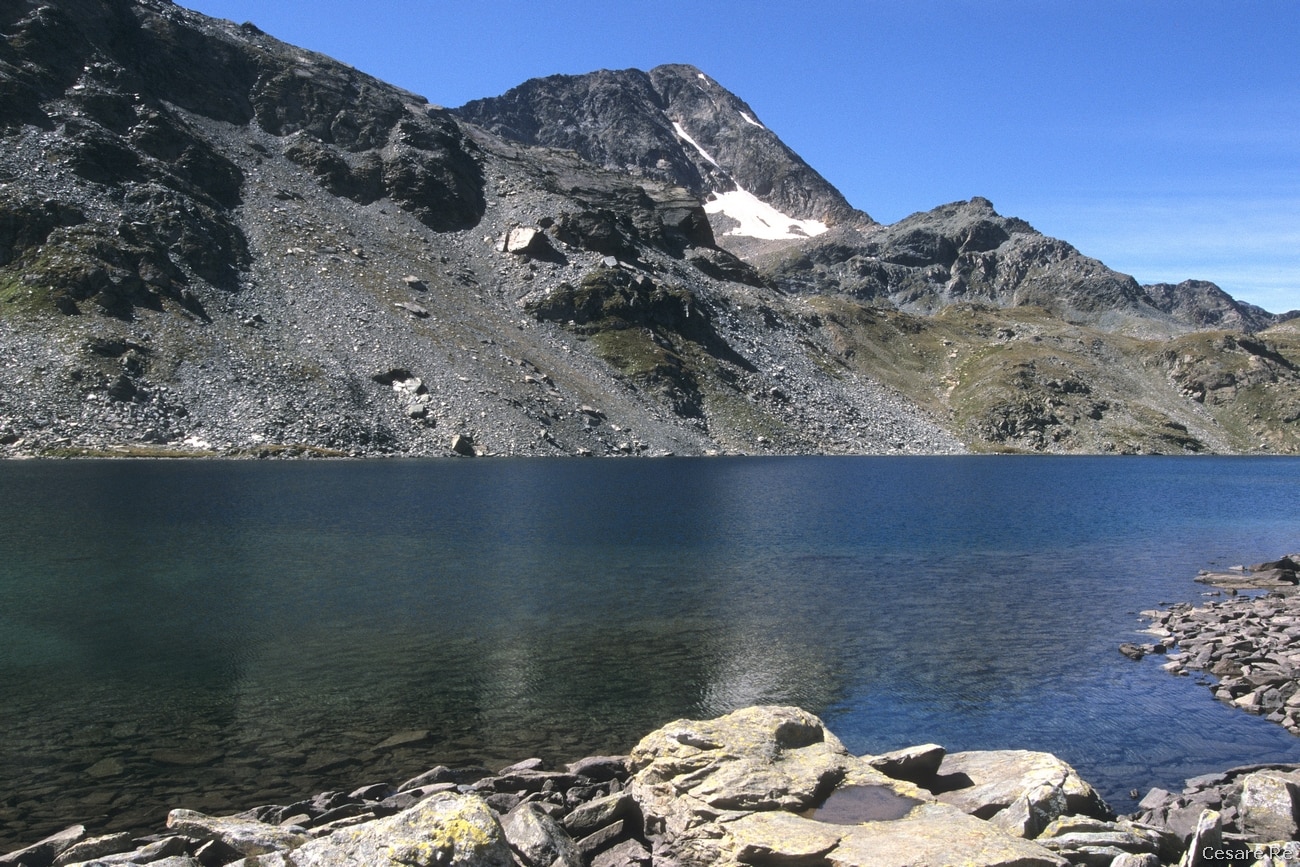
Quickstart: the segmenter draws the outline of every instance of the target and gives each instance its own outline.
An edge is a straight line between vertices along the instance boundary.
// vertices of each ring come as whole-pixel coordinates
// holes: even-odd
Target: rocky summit
[[[853,207],[746,104],[701,70],[683,65],[544,78],[451,110],[243,24],[214,20],[162,0],[16,0],[0,11],[0,455],[491,455],[926,454],[978,451],[1161,453],[1293,453],[1300,449],[1300,336],[1296,320],[1242,304],[1202,280],[1146,287],[977,199],[940,206],[885,227]]]

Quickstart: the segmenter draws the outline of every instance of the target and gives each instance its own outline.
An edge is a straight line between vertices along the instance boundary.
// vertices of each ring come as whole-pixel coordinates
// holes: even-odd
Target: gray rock
[[[188,810],[178,809],[170,812],[167,819],[167,826],[169,830],[203,840],[218,839],[243,855],[254,856],[282,850],[293,850],[307,841],[307,837],[300,832],[265,823],[228,817],[215,817]]]
[[[509,812],[500,823],[509,845],[526,867],[583,867],[583,860],[576,844],[560,824],[535,804],[526,803]]]
[[[940,800],[981,818],[988,819],[1022,798],[1042,809],[1054,809],[1052,792],[1058,789],[1063,800],[1058,803],[1064,814],[1085,816],[1106,820],[1112,819],[1114,814],[1092,787],[1066,763],[1048,753],[1018,750],[953,753],[945,757],[941,769],[945,776],[964,775],[972,781],[971,786],[938,795]]]
[[[568,765],[567,770],[571,773],[598,782],[605,782],[617,779],[625,779],[628,775],[628,758],[624,756],[591,756],[579,760]],[[585,407],[582,412],[587,412]]]
[[[1274,771],[1259,771],[1249,775],[1242,781],[1239,805],[1239,823],[1241,832],[1255,842],[1286,841],[1300,839],[1300,773],[1286,773]]]
[[[629,793],[618,793],[595,799],[580,805],[567,814],[562,823],[566,830],[576,837],[583,837],[620,819],[632,820],[638,813],[636,802]]]
[[[871,766],[892,778],[909,781],[923,786],[936,775],[946,754],[945,748],[936,744],[926,744],[906,748],[871,757],[865,757]]]
[[[591,862],[591,867],[651,867],[653,860],[651,851],[640,841],[635,839],[630,839],[621,842],[595,855]]]
[[[906,818],[898,821],[869,823],[850,828],[837,847],[825,857],[831,867],[914,867],[918,865],[947,865],[967,867],[1067,867],[1067,860],[1036,843],[1004,834],[989,824],[942,804],[928,804],[918,808]]]
[[[132,835],[127,832],[116,833],[83,840],[71,846],[53,860],[53,864],[57,867],[82,861],[86,861],[101,857],[130,851],[134,848]]]
[[[1204,810],[1198,819],[1195,830],[1191,837],[1184,859],[1180,863],[1180,867],[1210,867],[1216,862],[1211,853],[1223,847],[1223,839],[1220,813],[1212,810]]]
[[[0,856],[0,865],[6,867],[49,864],[69,848],[87,838],[87,831],[84,825],[74,825],[47,837],[30,846]]]

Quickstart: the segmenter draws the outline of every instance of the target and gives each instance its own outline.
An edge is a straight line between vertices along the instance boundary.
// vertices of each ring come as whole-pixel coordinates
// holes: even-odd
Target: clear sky
[[[845,194],[851,203],[884,223],[947,202],[985,195],[1003,215],[1016,216],[1145,283],[1196,278],[1213,280],[1234,296],[1277,312],[1300,307],[1300,4],[1294,0],[858,0],[654,0],[503,0],[455,3],[444,0],[180,0],[181,4],[216,17],[252,22],[275,37],[323,53],[447,106],[498,94],[531,77],[682,62],[694,64],[749,103],[763,122]]]

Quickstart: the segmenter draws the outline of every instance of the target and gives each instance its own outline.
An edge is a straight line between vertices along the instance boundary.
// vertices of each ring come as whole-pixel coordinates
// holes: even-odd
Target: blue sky
[[[1291,0],[1085,0],[939,0],[751,2],[694,0],[453,3],[440,0],[179,0],[206,15],[254,23],[277,38],[321,52],[447,106],[500,93],[530,77],[682,62],[694,64],[751,104],[761,119],[860,208],[882,222],[976,195],[1143,282],[1211,279],[1236,297],[1278,312],[1300,307],[1300,6]]]

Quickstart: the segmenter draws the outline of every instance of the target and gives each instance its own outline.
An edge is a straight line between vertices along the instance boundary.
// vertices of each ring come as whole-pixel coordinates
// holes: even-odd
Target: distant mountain
[[[1000,217],[985,198],[945,205],[883,227],[849,205],[843,195],[764,127],[745,102],[693,66],[674,64],[649,70],[598,71],[584,75],[559,75],[528,81],[498,97],[476,100],[452,111],[458,116],[513,142],[570,149],[604,168],[683,185],[703,201],[722,244],[757,263],[784,289],[809,292],[838,291],[923,314],[957,302],[1041,306],[1073,321],[1145,333],[1174,333],[1208,326],[1257,330],[1278,320],[1261,309],[1239,304],[1212,284],[1201,281],[1144,289],[1133,279],[1083,255],[1067,243],[1042,235],[1022,220]],[[816,238],[806,244],[755,244],[759,241],[795,241]]]
[[[941,206],[886,227],[873,222],[779,140],[748,105],[692,66],[545,78],[450,111],[323,56],[277,41],[251,25],[217,21],[160,0],[18,0],[0,10],[0,455],[386,455],[889,454],[976,451],[1176,453],[1300,452],[1300,332],[1200,281],[1145,287],[978,199]]]

